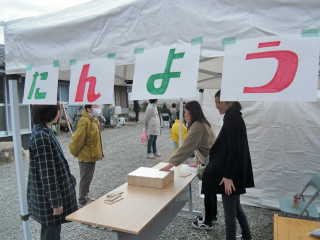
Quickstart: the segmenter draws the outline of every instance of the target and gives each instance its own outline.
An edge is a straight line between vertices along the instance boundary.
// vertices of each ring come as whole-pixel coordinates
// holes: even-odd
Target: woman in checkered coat
[[[59,116],[59,105],[34,105],[32,108],[32,121],[34,125],[30,139],[29,148],[30,159],[28,180],[27,195],[29,212],[33,214],[30,216],[42,225],[41,232],[41,239],[60,239],[61,224],[67,222],[65,218],[68,215],[77,210],[77,205],[75,187],[68,163],[65,157],[58,141],[50,128],[51,124],[56,122]]]

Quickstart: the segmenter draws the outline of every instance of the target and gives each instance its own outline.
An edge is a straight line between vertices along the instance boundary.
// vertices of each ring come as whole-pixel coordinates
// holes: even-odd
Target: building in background
[[[0,142],[8,142],[12,141],[12,131],[11,122],[10,109],[9,90],[8,83],[9,79],[14,79],[18,80],[17,84],[18,90],[18,100],[19,106],[20,122],[21,136],[22,146],[24,149],[28,149],[29,142],[29,138],[31,133],[31,121],[30,106],[22,104],[24,87],[24,78],[20,75],[5,75],[5,46],[2,44],[0,44]]]

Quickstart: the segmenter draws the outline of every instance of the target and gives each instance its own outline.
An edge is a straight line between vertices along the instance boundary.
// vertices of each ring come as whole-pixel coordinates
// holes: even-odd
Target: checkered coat
[[[29,168],[27,192],[28,208],[32,215],[31,217],[41,224],[48,226],[52,226],[59,225],[66,222],[65,217],[73,212],[77,210],[77,206],[75,186],[72,180],[68,163],[64,156],[63,152],[59,143],[51,130],[43,124],[37,124],[33,129],[30,139],[29,147],[30,161]],[[53,215],[53,208],[57,208],[63,205],[63,213],[60,215]]]

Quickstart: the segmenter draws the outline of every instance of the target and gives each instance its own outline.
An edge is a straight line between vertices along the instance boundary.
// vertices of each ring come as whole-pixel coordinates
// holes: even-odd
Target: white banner
[[[48,66],[34,67],[30,70],[26,71],[25,83],[23,99],[23,104],[29,104],[50,105],[57,105],[57,95],[58,81],[59,67],[53,67],[53,65],[46,65]]]
[[[101,58],[99,59],[95,59],[77,62],[77,63],[71,66],[70,88],[69,93],[69,104],[72,105],[97,104],[113,104],[113,99],[114,85],[115,67],[116,59]]]
[[[232,45],[226,45],[223,69],[221,100],[224,101],[308,101],[313,102],[317,101],[317,97],[319,61],[319,37],[302,37],[299,35],[292,35],[290,36],[280,36],[241,40]]]
[[[175,47],[166,47],[147,50],[144,53],[136,55],[136,61],[133,81],[133,85],[131,99],[135,100],[150,99],[179,98],[184,98],[186,97],[191,98],[196,96],[196,92],[200,53],[200,45],[191,46],[190,44],[185,44],[183,45],[179,45]]]

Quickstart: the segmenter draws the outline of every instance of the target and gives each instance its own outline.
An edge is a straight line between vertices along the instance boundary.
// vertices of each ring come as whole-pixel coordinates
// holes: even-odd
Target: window
[[[58,101],[67,102],[69,102],[69,82],[63,81],[59,81],[58,86]]]
[[[8,77],[4,77],[0,75],[0,137],[12,136],[11,118],[10,113],[9,88],[9,84]],[[24,78],[20,78],[17,81],[18,98],[18,102],[20,122],[20,126],[21,134],[31,133],[31,125],[30,106],[28,105],[22,104],[23,99],[24,85]]]
[[[4,81],[5,83],[5,75],[0,75],[0,103],[4,103],[5,95],[5,91],[4,93],[5,88],[4,85],[5,87]]]

